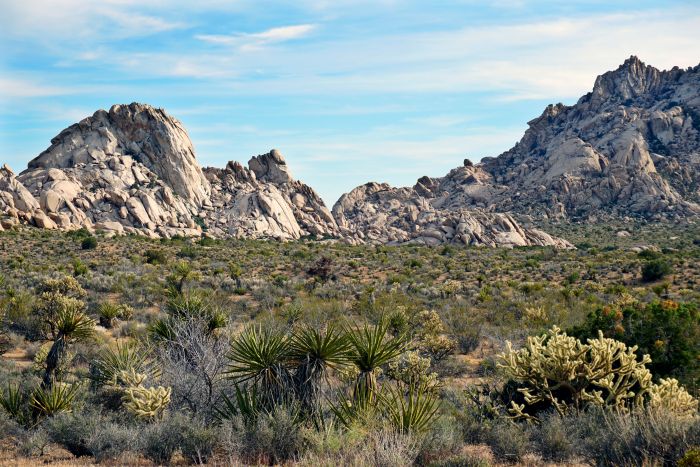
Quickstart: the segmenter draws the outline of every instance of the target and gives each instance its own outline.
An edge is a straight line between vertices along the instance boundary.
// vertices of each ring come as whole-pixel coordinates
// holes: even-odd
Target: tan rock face
[[[598,77],[592,92],[584,96],[573,106],[556,105],[548,107],[541,116],[529,122],[529,128],[517,146],[495,158],[484,158],[479,167],[491,176],[494,184],[508,187],[507,191],[490,199],[496,210],[511,211],[541,217],[584,218],[601,215],[683,219],[700,214],[700,82],[700,66],[686,70],[674,69],[662,72],[632,57],[616,70]]]
[[[136,103],[128,105],[114,105],[109,111],[99,110],[93,115],[67,128],[52,140],[52,145],[28,164],[29,168],[71,168],[78,164],[101,162],[109,163],[111,170],[118,171],[119,163],[128,169],[132,160],[137,161],[156,175],[179,195],[198,206],[209,196],[209,185],[196,160],[193,146],[185,130],[179,121],[169,116],[161,109]],[[137,167],[133,174],[141,184],[146,181]],[[126,160],[118,156],[130,156]]]
[[[162,110],[139,104],[113,106],[108,112],[100,111],[60,133],[49,148],[29,163],[29,168],[16,177],[8,167],[0,169],[0,212],[5,220],[10,218],[43,228],[75,229],[80,227],[103,230],[109,234],[138,233],[149,236],[200,235],[260,237],[294,239],[309,235],[338,237],[337,224],[323,202],[311,188],[292,178],[282,154],[276,150],[251,158],[248,169],[233,161],[224,169],[201,169],[195,158],[194,149],[182,125]]]

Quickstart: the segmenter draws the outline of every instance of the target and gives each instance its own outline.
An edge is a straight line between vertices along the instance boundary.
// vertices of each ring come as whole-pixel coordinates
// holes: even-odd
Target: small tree
[[[661,259],[654,259],[643,264],[641,270],[642,279],[646,282],[652,282],[661,279],[667,275],[671,272],[671,268],[669,264],[665,260]]]

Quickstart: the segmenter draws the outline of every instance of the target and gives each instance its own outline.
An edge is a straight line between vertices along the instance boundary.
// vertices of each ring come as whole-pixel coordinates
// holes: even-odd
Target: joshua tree
[[[346,332],[354,353],[352,360],[360,372],[357,378],[354,389],[354,397],[358,399],[363,392],[370,403],[373,401],[378,391],[378,386],[376,376],[376,370],[400,355],[405,350],[408,339],[403,335],[388,337],[390,322],[383,317],[375,327],[367,325],[359,329],[350,329]]]
[[[69,301],[57,310],[49,325],[55,334],[54,342],[48,353],[46,360],[46,366],[42,386],[49,389],[52,385],[58,368],[65,355],[68,346],[75,341],[89,338],[93,335],[94,331],[95,322],[84,313],[84,303],[77,301]]]
[[[268,409],[288,398],[292,379],[288,366],[289,362],[289,340],[283,332],[274,329],[251,326],[243,331],[232,343],[230,352],[227,356],[230,363],[227,373],[236,384],[249,383],[258,388],[259,397],[263,406]]]
[[[352,359],[352,348],[344,333],[329,325],[324,332],[308,326],[296,331],[290,340],[290,357],[296,366],[295,379],[296,391],[304,411],[315,416],[320,413],[321,392],[323,383],[327,381],[329,369],[337,369],[348,365]]]

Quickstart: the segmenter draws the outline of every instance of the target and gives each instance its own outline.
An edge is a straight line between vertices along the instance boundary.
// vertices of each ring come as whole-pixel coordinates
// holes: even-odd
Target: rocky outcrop
[[[229,162],[224,169],[209,168],[203,169],[212,187],[211,207],[204,210],[204,219],[209,228],[209,233],[215,236],[256,237],[267,236],[278,238],[298,238],[311,235],[318,237],[337,237],[339,233],[335,221],[323,202],[311,187],[293,179],[284,159],[279,151],[273,150],[269,153],[254,157],[248,162],[249,168],[244,168],[239,162]]]
[[[523,229],[514,220],[571,219],[593,220],[606,216],[680,220],[698,219],[700,204],[700,66],[686,70],[659,71],[633,56],[618,68],[597,78],[593,90],[572,106],[549,105],[541,116],[531,121],[523,138],[510,150],[494,158],[485,158],[477,165],[465,160],[464,165],[439,178],[421,177],[412,188],[392,188],[385,184],[366,184],[342,196],[332,210],[343,235],[379,243],[417,242],[430,244],[452,242],[469,244],[538,245],[546,244],[567,247],[566,243],[535,229]]]
[[[161,110],[142,104],[114,105],[109,111],[102,110],[63,131],[52,140],[51,146],[28,164],[28,169],[17,176],[7,167],[0,169],[0,211],[3,227],[23,223],[45,228],[104,230],[112,235],[133,233],[157,237],[212,235],[260,238],[294,239],[309,235],[336,237],[338,232],[334,219],[318,195],[309,186],[293,179],[281,154],[275,150],[251,159],[247,169],[236,162],[230,162],[225,169],[202,169],[197,163],[193,146],[181,123]]]
[[[510,214],[489,212],[480,208],[467,209],[457,204],[446,204],[440,181],[424,177],[412,188],[393,188],[386,184],[371,183],[361,186],[342,196],[332,210],[343,235],[359,242],[382,244],[415,244],[436,245],[446,243],[474,246],[506,247],[525,246],[553,246],[559,248],[572,248],[571,244],[537,229],[522,228]]]
[[[676,69],[660,71],[643,63],[636,57],[631,57],[616,70],[597,77],[593,90],[570,107],[560,104],[548,106],[541,116],[531,121],[523,138],[510,150],[495,158],[484,158],[479,167],[491,177],[493,187],[508,187],[502,194],[491,199],[495,209],[530,214],[536,217],[594,218],[601,215],[645,217],[655,219],[682,219],[700,214],[700,70],[700,66],[686,70]]]
[[[113,105],[109,111],[99,110],[89,117],[65,129],[51,141],[52,145],[28,164],[28,169],[71,168],[84,164],[106,162],[114,157],[128,156],[154,174],[178,195],[197,204],[204,202],[209,196],[209,185],[195,157],[193,146],[185,130],[179,121],[166,114],[164,110],[141,104],[134,103],[129,105]]]

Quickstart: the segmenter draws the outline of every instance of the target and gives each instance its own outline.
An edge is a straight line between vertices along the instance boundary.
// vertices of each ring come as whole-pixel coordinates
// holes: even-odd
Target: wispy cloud
[[[285,41],[304,36],[315,28],[311,24],[274,28],[259,33],[228,35],[197,35],[200,41],[230,46],[222,50],[146,53],[132,59],[128,70],[155,77],[169,76],[217,79],[210,91],[225,94],[229,93],[301,95],[306,94],[353,94],[489,92],[499,101],[573,98],[589,90],[597,73],[615,67],[630,54],[637,54],[649,63],[662,68],[697,64],[696,44],[700,42],[700,9],[675,10],[617,14],[600,14],[494,26],[473,26],[440,31],[391,34],[367,37],[361,35],[332,38],[321,37],[292,46]],[[258,49],[267,43],[280,43],[280,47]],[[115,63],[130,63],[118,54],[113,59]],[[255,48],[256,54],[244,53]]]
[[[237,47],[242,51],[246,51],[257,50],[266,45],[280,43],[302,38],[308,35],[316,28],[316,25],[310,24],[299,24],[272,28],[267,30],[255,33],[238,33],[230,35],[221,35],[201,34],[195,35],[196,39],[207,43],[232,47]]]

